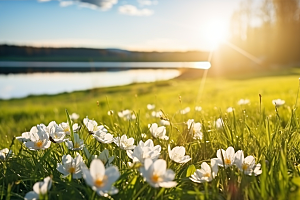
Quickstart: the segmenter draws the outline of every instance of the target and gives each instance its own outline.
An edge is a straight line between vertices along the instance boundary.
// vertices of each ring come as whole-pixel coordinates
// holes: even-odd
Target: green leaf
[[[190,177],[196,170],[196,167],[194,165],[190,165],[188,168],[186,173],[186,177]]]

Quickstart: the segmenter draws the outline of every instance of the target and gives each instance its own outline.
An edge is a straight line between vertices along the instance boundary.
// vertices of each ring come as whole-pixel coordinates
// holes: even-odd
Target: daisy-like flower
[[[65,134],[70,135],[71,133],[69,124],[65,122],[63,122],[58,125],[64,130]],[[72,126],[73,132],[77,132],[80,128],[80,126],[76,123],[75,122]]]
[[[70,156],[72,155],[63,155],[62,159],[62,163],[58,163],[56,169],[66,177],[70,174],[72,175],[73,179],[78,179],[82,177],[82,173],[81,168],[83,161],[83,159],[80,154],[77,153],[77,155],[74,159]]]
[[[189,119],[187,122],[188,130],[189,128],[189,133],[193,135],[193,139],[198,139],[202,140],[203,136],[203,133],[201,131],[201,123],[197,122],[199,123],[195,123],[194,120],[195,119]]]
[[[168,140],[169,138],[170,137],[166,136],[166,127],[164,126],[157,127],[159,126],[155,123],[152,124],[148,124],[148,127],[152,135],[156,138],[162,139],[164,140]]]
[[[113,137],[114,136],[109,133],[102,131],[97,131],[94,135],[93,133],[93,137],[98,141],[102,143],[112,143],[114,139]]]
[[[262,172],[261,168],[261,164],[259,163],[254,167],[253,172],[255,176],[260,175]]]
[[[120,174],[118,168],[114,166],[109,167],[105,169],[104,165],[100,159],[95,159],[91,161],[90,169],[89,170],[86,166],[82,167],[83,177],[84,178],[86,183],[95,191],[96,191],[98,195],[104,196],[108,194],[112,195],[118,193],[118,189],[111,185],[120,177]]]
[[[174,187],[178,184],[174,181],[173,181],[175,177],[175,173],[171,169],[167,169],[167,165],[165,160],[161,159],[154,161],[151,159],[147,158],[146,160],[145,158],[144,166],[140,168],[140,173],[141,171],[142,175],[151,186],[157,188],[157,187],[161,187],[168,188]]]
[[[217,175],[218,171],[218,166],[216,160],[217,159],[211,159],[211,167],[205,162],[204,161],[201,165],[201,169],[197,169],[193,175],[189,178],[191,181],[199,183],[208,182],[212,181]]]
[[[148,110],[152,110],[155,109],[155,105],[153,104],[147,104],[147,108]]]
[[[75,113],[72,113],[70,116],[71,121],[72,120],[76,120],[80,117],[79,114]]]
[[[174,147],[171,151],[170,145],[168,145],[168,151],[170,159],[174,161],[175,162],[182,164],[187,162],[192,159],[189,157],[191,156],[186,155],[185,157],[185,148],[182,146],[178,146]]]
[[[139,142],[138,146],[135,147],[133,151],[129,150],[126,151],[129,158],[133,159],[133,163],[138,163],[136,162],[144,163],[144,160],[147,158],[152,158],[150,159],[155,160],[159,157],[161,149],[161,146],[159,145],[154,146],[154,144],[152,140],[150,139],[148,139],[145,143],[142,141]]]
[[[244,159],[244,155],[243,151],[240,150],[236,152],[235,157],[235,163],[236,165],[239,169],[240,170],[244,172],[244,174],[248,175],[252,175],[252,173],[257,174],[257,176],[260,170],[260,172],[261,174],[261,170],[258,169],[260,168],[260,164],[257,166],[259,167],[257,170],[256,168],[256,173],[254,173],[254,169],[255,169],[257,165],[255,163],[255,158],[252,156],[248,156],[245,158]]]
[[[222,149],[217,150],[217,157],[216,162],[217,162],[219,166],[224,167],[225,164],[225,168],[229,167],[233,165],[235,160],[235,152],[234,148],[230,146],[231,147],[228,147],[226,151]],[[224,159],[224,164],[223,162]]]
[[[199,112],[202,110],[202,107],[198,106],[197,107],[196,105],[195,110]]]
[[[248,99],[241,99],[238,101],[238,105],[246,105],[250,103],[250,100]]]
[[[135,145],[134,144],[134,139],[132,138],[127,138],[127,136],[125,135],[120,136],[122,137],[117,137],[114,139],[114,143],[119,147],[124,150],[129,150],[134,149]]]
[[[49,139],[49,134],[45,125],[44,124],[40,124],[31,128],[29,135],[29,141],[25,142],[26,147],[30,149],[31,150],[43,150],[49,148],[51,144],[51,142]]]
[[[167,120],[160,120],[160,125],[165,126],[169,126],[170,124],[171,123]]]
[[[5,148],[1,150],[0,151],[0,159],[3,160],[4,160],[9,157],[13,154],[12,150],[7,149],[9,148]]]
[[[190,112],[190,107],[187,107],[182,110],[180,110],[180,112],[183,116],[184,115]]]
[[[68,139],[65,140],[65,143],[68,148],[69,149],[74,151],[78,150],[82,150],[84,146],[84,141],[81,139],[80,139],[78,134],[76,133],[74,133],[74,145],[73,142]]]
[[[217,129],[222,129],[224,125],[224,120],[223,122],[222,118],[218,118],[215,122],[215,125]]]
[[[119,117],[124,119],[125,120],[132,120],[136,119],[136,117],[134,113],[130,110],[126,109],[127,110],[124,110],[120,112],[118,112],[118,115]]]
[[[20,136],[16,137],[17,140],[21,142],[26,142],[30,140],[30,132],[24,132],[23,131],[22,136]]]
[[[86,117],[87,118],[84,118],[83,122],[87,128],[90,134],[96,134],[98,132],[107,132],[107,129],[102,125],[98,126],[98,124],[95,120],[91,120]]]
[[[272,104],[276,106],[277,107],[279,107],[285,104],[285,100],[279,99],[274,99],[276,100],[272,100]]]
[[[64,141],[65,133],[64,129],[61,127],[57,125],[55,121],[51,121],[53,122],[50,122],[48,126],[47,127],[47,128],[51,141],[56,143],[60,143]]]
[[[28,192],[25,196],[24,199],[27,200],[34,200],[39,199],[40,196],[45,196],[50,189],[52,185],[52,181],[50,177],[49,176],[45,178],[44,179],[44,180],[40,182],[36,182],[33,187],[33,191]]]

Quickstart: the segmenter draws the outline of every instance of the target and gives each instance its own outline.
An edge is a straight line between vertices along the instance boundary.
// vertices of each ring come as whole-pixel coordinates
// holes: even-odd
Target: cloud
[[[135,16],[149,16],[153,14],[153,11],[148,9],[139,9],[136,7],[132,5],[124,5],[119,7],[119,11],[121,14]]]
[[[104,11],[108,10],[113,7],[113,5],[118,3],[118,0],[59,0],[60,6],[62,7],[66,7],[76,3],[80,6],[83,7],[87,7],[93,9],[100,9]],[[45,2],[50,1],[52,0],[37,0],[40,2]]]
[[[79,0],[80,5],[86,7],[88,7],[94,9],[100,8],[102,10],[108,10],[115,4],[117,4],[118,0]]]
[[[66,7],[74,4],[74,1],[60,1],[60,6],[62,7]]]
[[[138,2],[140,5],[141,6],[146,6],[157,5],[158,3],[158,1],[154,0],[138,0]]]

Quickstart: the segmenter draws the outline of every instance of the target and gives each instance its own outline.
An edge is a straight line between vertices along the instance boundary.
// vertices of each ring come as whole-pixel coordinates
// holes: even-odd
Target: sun
[[[221,20],[211,20],[204,25],[203,30],[203,36],[204,38],[211,50],[215,50],[219,45],[227,39],[228,35],[228,26],[226,22]]]

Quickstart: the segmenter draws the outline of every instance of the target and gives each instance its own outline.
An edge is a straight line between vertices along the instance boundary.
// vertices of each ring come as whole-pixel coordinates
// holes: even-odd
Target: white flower
[[[127,109],[128,110],[124,110],[120,112],[118,112],[118,115],[119,117],[124,119],[125,120],[132,120],[136,119],[136,118],[135,114],[131,111]]]
[[[217,157],[216,162],[217,160],[218,165],[223,167],[225,162],[225,168],[229,167],[233,165],[235,160],[235,152],[234,148],[230,146],[231,147],[228,147],[226,151],[222,149],[217,150]],[[224,164],[223,162],[224,159]]]
[[[152,140],[150,139],[148,139],[145,143],[142,141],[139,142],[138,146],[135,147],[133,151],[129,150],[126,151],[128,156],[128,157],[132,159],[134,163],[138,162],[143,163],[146,158],[150,158],[154,160],[158,158],[160,154],[161,148],[161,146],[159,145],[154,146],[154,144]]]
[[[102,125],[98,126],[98,124],[95,120],[91,120],[86,117],[87,118],[84,118],[83,122],[87,128],[89,132],[89,133],[94,134],[96,134],[98,132],[107,132],[107,129]]]
[[[234,108],[232,107],[228,107],[226,111],[229,113],[234,111]]]
[[[109,156],[109,151],[106,149],[104,149],[100,154],[99,156],[96,155],[92,157],[92,159],[99,158],[105,166],[106,167],[108,167],[113,166],[111,164],[114,159],[114,156]]]
[[[274,99],[276,100],[272,100],[273,105],[276,105],[274,106],[279,107],[285,104],[285,101],[280,99]]]
[[[155,105],[153,104],[147,104],[147,108],[148,110],[152,110],[155,109]]]
[[[254,167],[253,172],[255,176],[260,175],[262,172],[261,168],[261,164],[259,163]]]
[[[58,143],[64,142],[63,141],[65,136],[65,132],[63,128],[62,127],[57,125],[55,121],[51,121],[47,127],[48,132],[53,142]]]
[[[68,139],[65,140],[65,143],[68,148],[68,149],[73,150],[82,150],[84,145],[84,141],[81,139],[80,139],[78,134],[76,133],[74,133],[74,145],[73,142]]]
[[[161,187],[168,188],[174,187],[178,184],[172,180],[175,178],[175,174],[172,169],[167,169],[167,165],[165,160],[161,159],[159,159],[153,162],[151,159],[147,158],[146,160],[145,158],[144,166],[139,171],[143,174],[142,175],[151,186],[157,188],[157,187]]]
[[[148,124],[148,127],[152,135],[156,138],[162,139],[164,140],[168,140],[169,138],[170,137],[166,136],[166,127],[162,126],[158,127],[159,126],[155,123],[151,124]]]
[[[217,129],[222,129],[224,125],[224,120],[223,122],[222,118],[218,118],[215,122],[215,125]]]
[[[236,152],[235,157],[235,163],[236,165],[239,169],[240,170],[244,172],[244,174],[248,175],[252,175],[252,173],[257,174],[255,176],[259,174],[257,173],[261,173],[261,170],[259,170],[260,166],[260,164],[259,164],[257,169],[256,166],[258,165],[255,165],[255,158],[252,156],[247,156],[245,159],[244,156],[243,151],[240,150]],[[254,173],[254,169],[256,169],[256,172]]]
[[[134,139],[132,138],[128,138],[128,140],[126,135],[122,135],[120,139],[120,137],[116,137],[114,140],[114,143],[119,147],[124,150],[129,150],[134,149],[135,145],[134,144]]]
[[[185,156],[185,148],[182,146],[178,146],[174,147],[171,151],[170,145],[168,145],[168,151],[170,159],[178,163],[185,163],[189,161],[190,160],[191,160],[190,156]]]
[[[245,105],[250,103],[250,100],[248,99],[241,99],[238,101],[238,105]]]
[[[70,119],[73,120],[77,120],[79,118],[79,114],[75,113],[73,113],[70,115]]]
[[[201,131],[201,123],[197,122],[199,123],[195,123],[194,120],[195,119],[189,119],[187,122],[188,130],[189,128],[189,133],[193,135],[193,139],[198,139],[202,140],[203,136],[203,133]]]
[[[0,159],[3,160],[4,160],[9,157],[13,154],[12,150],[7,149],[9,148],[5,148],[1,150],[0,151]]]
[[[196,105],[195,110],[199,112],[202,110],[202,107],[198,106],[197,107]]]
[[[160,120],[160,125],[165,126],[169,126],[170,124],[171,123],[167,120]]]
[[[63,155],[62,160],[62,164],[60,163],[57,164],[57,170],[64,175],[64,177],[68,176],[70,174],[72,175],[73,179],[77,179],[82,177],[81,164],[82,166],[83,160],[83,159],[80,154],[77,153],[77,155],[74,159],[70,156],[72,155]]]
[[[190,112],[190,107],[186,107],[185,109],[181,110],[180,109],[180,113],[183,115],[186,114]]]
[[[105,168],[101,160],[97,159],[95,159],[91,161],[90,170],[86,167],[82,167],[83,177],[88,185],[95,191],[96,191],[98,195],[104,196],[108,194],[114,194],[118,193],[118,190],[114,187],[112,185],[120,176],[120,174],[118,168],[114,166],[109,167],[105,169]]]
[[[199,183],[208,182],[212,181],[217,175],[218,171],[218,167],[217,163],[215,159],[211,159],[211,167],[205,162],[204,161],[201,165],[201,169],[197,169],[193,175],[191,175],[190,179],[191,181]]]
[[[43,196],[47,194],[47,193],[50,189],[52,185],[52,181],[50,177],[46,177],[43,181],[39,182],[36,182],[33,187],[33,191],[27,192],[24,198],[26,200],[35,199],[39,199],[40,194],[41,195]]]
[[[102,143],[112,143],[114,139],[113,137],[114,136],[109,133],[100,131],[97,131],[94,135],[93,133],[93,137],[98,141]]]
[[[26,147],[30,149],[31,150],[43,150],[49,148],[51,144],[51,142],[49,139],[49,134],[48,134],[46,126],[44,124],[40,124],[31,128],[29,135],[29,141],[25,142]]]
[[[70,129],[70,127],[68,123],[64,122],[63,122],[58,125],[64,130],[65,134],[69,135],[71,134]],[[79,130],[80,126],[76,123],[75,122],[72,126],[73,132],[77,132]]]
[[[152,117],[161,118],[163,116],[163,112],[161,111],[156,111],[158,112],[152,111],[151,113]]]
[[[30,132],[24,132],[23,131],[22,136],[19,136],[15,138],[21,142],[26,142],[30,140]]]

